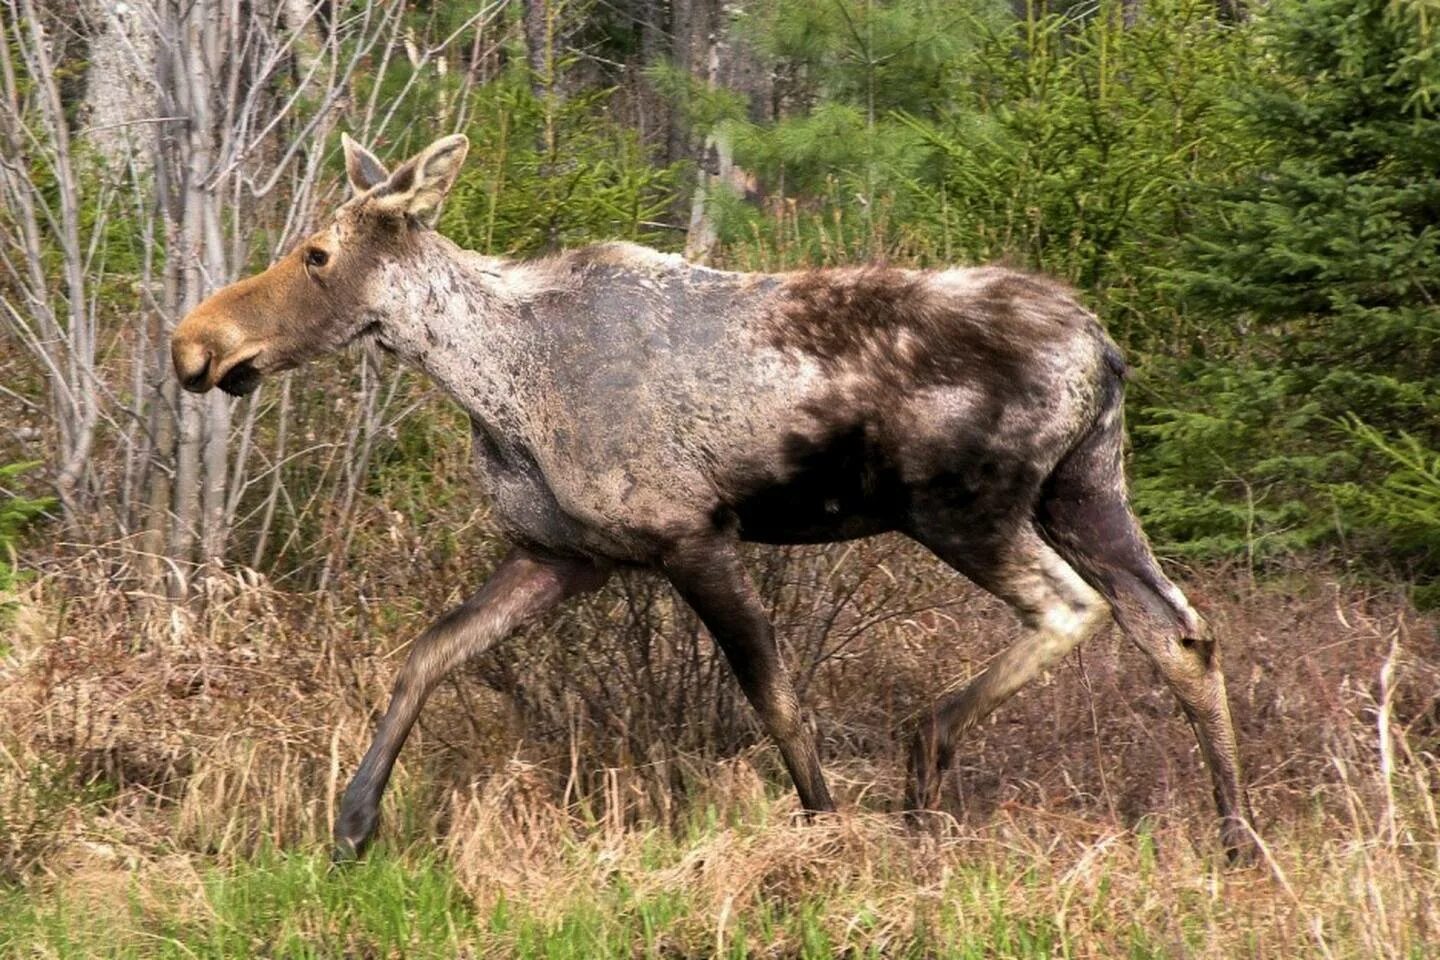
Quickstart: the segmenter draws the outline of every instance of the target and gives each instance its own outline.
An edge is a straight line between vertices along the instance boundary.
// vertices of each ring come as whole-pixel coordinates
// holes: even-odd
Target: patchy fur
[[[996,389],[1006,382],[1013,391],[1027,380],[1032,358],[1038,353],[1065,349],[1071,337],[1095,322],[1064,287],[1001,268],[923,272],[882,267],[808,271],[786,278],[778,310],[771,316],[766,333],[771,343],[783,350],[801,350],[817,358],[829,369],[860,368],[898,387],[924,387],[982,380]]]

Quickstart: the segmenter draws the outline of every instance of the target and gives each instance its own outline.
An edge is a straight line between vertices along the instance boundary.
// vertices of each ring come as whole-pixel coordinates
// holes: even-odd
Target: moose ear
[[[346,134],[342,132],[341,139],[348,178],[353,191],[357,194],[364,193],[389,178],[390,173],[376,157]]]
[[[455,134],[436,141],[397,169],[374,193],[374,202],[382,209],[426,222],[431,221],[443,200],[455,183],[469,147],[468,139],[463,134]]]

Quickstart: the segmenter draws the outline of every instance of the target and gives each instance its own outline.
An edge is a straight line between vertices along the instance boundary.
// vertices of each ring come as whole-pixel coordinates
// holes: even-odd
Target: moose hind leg
[[[744,693],[757,713],[764,729],[776,744],[806,811],[833,811],[835,807],[824,778],[814,738],[802,717],[797,697],[776,645],[773,629],[753,585],[740,560],[733,540],[712,534],[680,545],[665,557],[663,570],[679,594],[696,612],[725,655]]]
[[[481,589],[426,630],[416,642],[395,681],[388,709],[380,722],[371,745],[344,794],[335,827],[334,859],[342,861],[356,858],[369,843],[378,824],[380,800],[396,760],[430,692],[444,675],[467,659],[482,652],[516,628],[573,595],[600,587],[608,572],[584,560],[544,560],[519,549],[508,554]]]
[[[920,723],[910,750],[907,810],[933,809],[939,805],[942,779],[952,763],[957,738],[1017,692],[1033,678],[1099,630],[1107,621],[1108,613],[1103,599],[1027,525],[1000,548],[977,548],[957,539],[921,538],[942,560],[1011,606],[1025,627],[1022,636],[989,663],[984,671],[961,690],[941,698]]]
[[[1256,853],[1252,814],[1243,782],[1217,640],[1179,589],[1162,574],[1126,498],[1084,485],[1078,494],[1059,484],[1048,493],[1041,508],[1041,525],[1052,544],[1109,600],[1122,631],[1152,660],[1178,699],[1198,741],[1213,782],[1223,844],[1231,861],[1250,861]]]

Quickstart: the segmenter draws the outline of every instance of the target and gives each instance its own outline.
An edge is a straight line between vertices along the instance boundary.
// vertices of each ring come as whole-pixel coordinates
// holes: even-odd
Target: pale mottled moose
[[[460,170],[469,143],[453,135],[430,146],[392,172],[347,137],[343,143],[353,195],[326,226],[264,272],[217,291],[173,331],[173,366],[186,389],[248,394],[262,378],[366,337],[430,375],[471,416],[475,467],[513,549],[479,591],[428,629],[415,643],[370,748],[345,793],[336,828],[337,857],[355,857],[372,838],[391,768],[431,689],[447,671],[568,598],[600,587],[617,566],[659,570],[705,622],[778,749],[807,811],[833,810],[815,745],[779,656],[770,623],[739,557],[738,542],[817,543],[900,530],[1015,609],[1024,635],[965,688],[938,701],[912,743],[909,809],[934,806],[958,736],[1113,618],[1153,661],[1183,705],[1213,778],[1223,843],[1233,857],[1250,854],[1254,841],[1216,642],[1181,592],[1160,571],[1128,502],[1122,462],[1123,359],[1096,319],[1056,282],[998,267],[921,271],[868,267],[766,275],[716,271],[630,244],[605,244],[525,262],[465,252],[427,226]]]

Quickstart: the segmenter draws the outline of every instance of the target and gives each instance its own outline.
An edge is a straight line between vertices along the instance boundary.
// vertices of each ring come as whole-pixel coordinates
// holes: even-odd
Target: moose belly
[[[896,472],[861,428],[818,443],[795,436],[788,440],[781,460],[748,473],[724,509],[737,525],[742,540],[774,544],[822,543],[866,537],[895,529],[903,522],[907,497]]]

